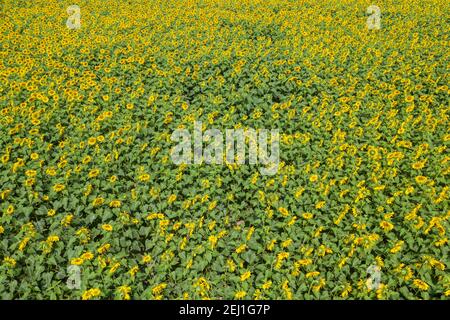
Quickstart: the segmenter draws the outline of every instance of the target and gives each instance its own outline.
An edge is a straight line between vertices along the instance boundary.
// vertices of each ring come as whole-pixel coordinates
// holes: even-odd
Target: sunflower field
[[[0,299],[450,299],[449,224],[450,127],[449,122],[449,0],[89,0],[0,0]],[[179,128],[192,129],[194,121],[202,121],[204,129],[278,129],[280,133],[280,166],[275,175],[261,175],[255,164],[175,165],[170,157],[172,132]],[[370,5],[379,7],[380,28],[368,29]],[[67,21],[77,11],[80,24],[70,29]]]

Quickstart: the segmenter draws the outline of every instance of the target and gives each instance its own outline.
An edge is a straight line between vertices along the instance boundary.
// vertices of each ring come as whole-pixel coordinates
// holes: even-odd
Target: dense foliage
[[[450,294],[449,256],[449,145],[448,28],[449,2],[444,0],[352,0],[219,0],[203,1],[1,0],[0,27],[0,296],[4,299],[184,299],[361,299],[447,299]],[[194,120],[203,122],[205,129],[256,128],[281,130],[280,169],[276,175],[261,176],[256,165],[175,165],[170,157],[172,131],[182,127],[192,129]],[[368,30],[366,8],[373,3],[381,8],[381,30]],[[76,3],[81,9],[81,30],[68,30],[66,8]],[[81,288],[67,286],[69,265],[81,266]],[[382,281],[377,290],[368,287],[369,267],[378,266]]]

